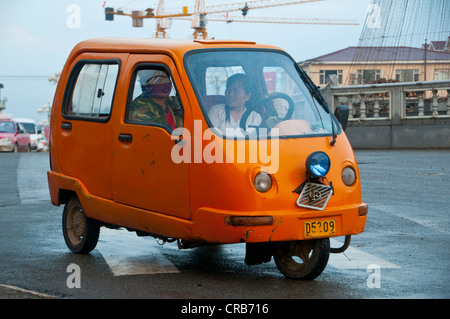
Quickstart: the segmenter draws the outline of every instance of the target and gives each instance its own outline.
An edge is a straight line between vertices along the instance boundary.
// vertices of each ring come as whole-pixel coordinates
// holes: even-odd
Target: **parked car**
[[[47,152],[48,150],[48,141],[46,139],[44,135],[40,134],[39,133],[38,138],[37,148],[36,151],[39,152]]]
[[[34,120],[26,118],[13,118],[12,120],[15,122],[20,124],[24,129],[26,133],[30,134],[31,146],[31,150],[35,152],[38,146],[38,128]]]
[[[22,125],[4,117],[0,119],[0,151],[12,152],[16,152],[23,151],[27,152],[31,151],[31,142],[30,135],[27,133]]]

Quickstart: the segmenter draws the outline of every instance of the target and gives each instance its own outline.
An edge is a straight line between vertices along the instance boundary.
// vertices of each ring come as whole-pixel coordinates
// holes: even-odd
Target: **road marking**
[[[400,266],[396,265],[385,260],[381,258],[365,252],[360,249],[350,246],[347,250],[342,253],[338,254],[331,254],[329,260],[328,265],[340,269],[361,269],[366,270],[369,265],[375,264],[382,268],[401,268]],[[339,247],[343,244],[337,240],[330,238],[331,247]]]
[[[97,249],[102,255],[115,276],[154,274],[180,273],[180,271],[163,255],[154,242],[145,237],[141,238],[132,233],[125,230],[111,230],[106,228],[102,228],[99,242]],[[327,265],[339,269],[356,269],[367,270],[368,266],[374,264],[384,269],[398,269],[402,267],[374,255],[365,252],[360,249],[350,246],[344,253],[336,254],[331,254]],[[343,244],[332,238],[331,243],[332,247],[338,247]]]
[[[38,153],[27,153],[25,154],[20,154],[18,162],[17,173],[17,185],[21,204],[34,203],[34,202],[50,200],[50,198],[46,173],[49,169],[49,162],[42,160],[39,158],[45,155]]]
[[[125,230],[112,230],[105,228],[101,228],[100,239],[96,249],[100,252],[115,276],[154,274],[178,273],[180,272],[159,250],[155,245],[155,243],[146,238],[137,237],[136,235]]]
[[[147,238],[139,238],[136,235],[125,230],[111,230],[103,227],[101,231],[100,241],[97,247],[110,267],[115,276],[147,274],[179,273],[180,272],[160,251],[156,245]],[[17,173],[17,180],[19,192],[19,196],[22,204],[46,200],[50,200],[47,181],[45,173],[48,169],[48,162],[40,160],[36,158],[42,154],[27,153],[19,157]],[[333,267],[340,269],[366,269],[370,264],[375,264],[382,268],[400,268],[400,267],[383,259],[365,252],[354,247],[350,246],[344,253],[338,254],[331,254],[328,264]],[[338,247],[343,244],[334,239],[330,239],[332,247]],[[38,174],[35,172],[44,172]]]
[[[25,289],[19,287],[2,284],[0,284],[0,288],[1,287],[19,292],[36,296],[41,298],[45,298],[52,299],[56,297],[49,295],[33,291]]]

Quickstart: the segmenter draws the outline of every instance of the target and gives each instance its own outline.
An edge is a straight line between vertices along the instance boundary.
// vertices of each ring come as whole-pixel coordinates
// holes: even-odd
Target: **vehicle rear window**
[[[75,117],[103,121],[107,121],[110,117],[119,70],[119,65],[117,60],[109,60],[105,61],[80,61],[74,68],[70,77],[67,89],[63,112],[66,117]]]

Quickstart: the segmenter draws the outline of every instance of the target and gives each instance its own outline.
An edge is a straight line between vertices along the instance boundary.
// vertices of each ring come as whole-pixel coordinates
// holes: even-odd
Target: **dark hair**
[[[250,81],[247,75],[242,73],[238,73],[229,77],[227,80],[226,86],[227,88],[235,82],[239,82],[242,86],[243,89],[246,94],[251,94],[251,86]],[[230,108],[226,103],[225,106],[226,121],[230,122]]]

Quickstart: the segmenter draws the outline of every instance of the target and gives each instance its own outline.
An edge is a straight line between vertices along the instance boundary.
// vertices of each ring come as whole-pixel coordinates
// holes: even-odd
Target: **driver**
[[[231,76],[227,79],[225,94],[225,104],[219,104],[215,105],[209,110],[208,115],[213,127],[219,130],[224,136],[244,136],[244,135],[240,128],[240,120],[246,109],[247,104],[251,97],[251,86],[247,75],[239,73]],[[262,120],[260,115],[256,112],[252,111],[248,117],[246,122],[247,132],[251,133],[255,130],[255,126],[259,126]]]

